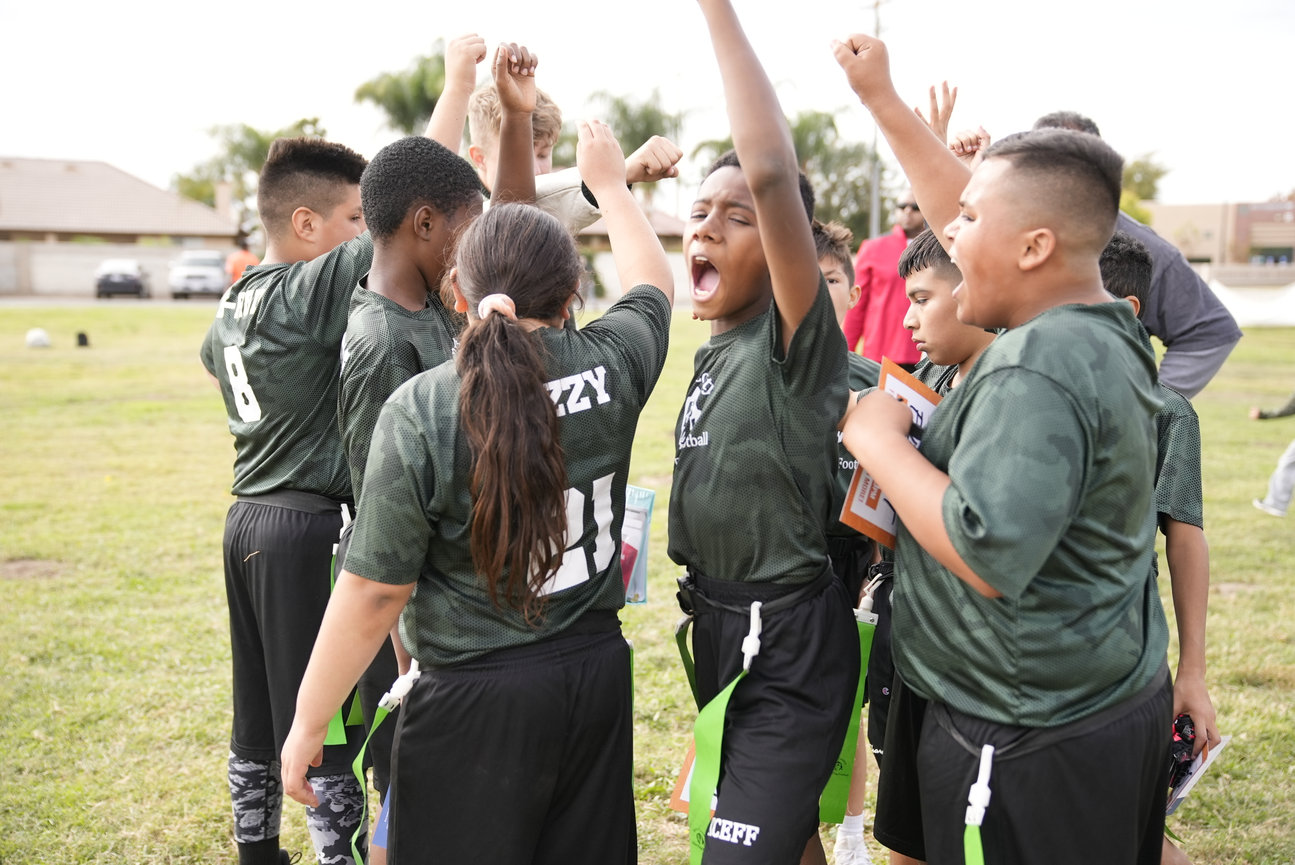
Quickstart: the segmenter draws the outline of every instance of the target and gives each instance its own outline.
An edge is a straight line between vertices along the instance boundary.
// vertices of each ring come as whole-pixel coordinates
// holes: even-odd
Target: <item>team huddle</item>
[[[842,325],[857,297],[848,230],[819,222],[777,97],[728,0],[699,0],[721,73],[734,147],[708,169],[689,212],[684,247],[693,315],[709,324],[676,423],[668,556],[685,570],[679,599],[692,618],[695,699],[718,733],[698,723],[696,765],[690,819],[693,863],[823,863],[819,798],[857,730],[859,702],[869,702],[866,741],[859,742],[835,861],[863,863],[862,814],[869,746],[881,765],[873,833],[897,861],[959,862],[974,849],[990,862],[1161,862],[1172,716],[1190,714],[1203,740],[1218,738],[1204,680],[1204,602],[1176,605],[1183,650],[1176,681],[1168,675],[1168,627],[1156,588],[1155,530],[1193,545],[1200,530],[1199,435],[1189,403],[1159,384],[1152,347],[1138,318],[1152,270],[1146,248],[1116,229],[1122,159],[1096,135],[1041,129],[958,154],[895,94],[883,43],[858,35],[832,47],[850,85],[887,137],[930,229],[908,238],[898,266],[910,304],[903,323],[924,351],[912,374],[943,399],[914,445],[911,409],[878,387],[879,365],[850,351]],[[515,43],[494,51],[491,83],[473,89],[485,41],[468,35],[448,45],[445,88],[424,135],[397,140],[368,161],[344,146],[311,138],[275,141],[257,190],[267,252],[224,295],[200,356],[221,387],[237,455],[223,547],[233,655],[234,713],[228,771],[240,865],[290,862],[278,839],[284,793],[304,803],[318,862],[635,863],[632,658],[617,615],[625,600],[620,553],[636,424],[666,362],[675,289],[669,260],[629,186],[675,176],[682,150],[655,136],[629,155],[603,122],[580,124],[575,169],[549,171],[561,115],[535,84],[536,56]],[[602,217],[624,293],[604,314],[577,328],[572,318],[585,268],[572,234]],[[856,465],[876,479],[899,519],[894,549],[876,544],[838,519]],[[364,767],[371,767],[381,812],[371,839]],[[862,652],[855,608],[875,610],[876,634]],[[465,119],[473,142],[466,160],[457,155]]]

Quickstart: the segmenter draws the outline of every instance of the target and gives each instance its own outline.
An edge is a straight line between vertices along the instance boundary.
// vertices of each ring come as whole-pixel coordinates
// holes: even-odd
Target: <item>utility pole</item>
[[[878,150],[878,131],[874,120],[874,125],[872,145],[872,168],[870,182],[869,237],[874,238],[880,235],[880,217],[881,197],[880,193],[881,171]],[[872,5],[874,16],[874,37],[879,38],[881,29],[880,14],[880,8],[883,0],[873,0]]]

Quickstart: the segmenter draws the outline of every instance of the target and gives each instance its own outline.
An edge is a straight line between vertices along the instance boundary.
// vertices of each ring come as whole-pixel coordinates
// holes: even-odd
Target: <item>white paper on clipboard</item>
[[[862,467],[856,467],[839,520],[889,548],[894,549],[898,522],[897,516],[878,485]],[[942,397],[889,359],[883,359],[878,387],[908,405],[912,413],[914,426],[923,430]],[[916,447],[920,441],[911,435],[910,439]]]

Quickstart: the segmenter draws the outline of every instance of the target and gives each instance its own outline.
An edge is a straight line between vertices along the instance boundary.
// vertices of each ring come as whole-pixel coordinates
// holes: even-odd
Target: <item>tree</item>
[[[810,180],[816,195],[815,217],[824,222],[837,221],[849,227],[857,244],[867,237],[870,208],[872,163],[878,157],[866,143],[844,141],[839,133],[832,112],[804,111],[788,123],[800,168]],[[704,156],[708,162],[732,147],[732,138],[703,141],[692,150],[692,158]]]
[[[1132,218],[1146,225],[1150,225],[1152,217],[1149,211],[1143,206],[1137,195],[1127,188],[1121,191],[1120,210]]]
[[[1153,153],[1147,153],[1136,159],[1126,162],[1123,172],[1120,209],[1134,219],[1149,225],[1152,216],[1140,202],[1153,201],[1157,198],[1158,181],[1167,173],[1169,169],[1153,160]]]
[[[1153,153],[1148,153],[1126,163],[1123,170],[1122,187],[1131,192],[1140,200],[1154,201],[1157,196],[1159,180],[1170,170],[1153,160]]]
[[[303,137],[322,138],[327,135],[317,118],[304,118],[276,131],[258,130],[246,124],[233,124],[213,127],[208,131],[218,143],[218,154],[187,173],[173,175],[171,187],[183,196],[211,206],[215,205],[217,184],[224,182],[231,184],[232,214],[244,235],[250,234],[258,225],[255,204],[256,179],[274,140],[281,137]]]
[[[437,40],[432,54],[416,58],[412,66],[402,72],[383,73],[359,86],[353,95],[356,102],[370,102],[385,113],[388,126],[405,135],[419,134],[425,127],[445,86],[444,40]]]

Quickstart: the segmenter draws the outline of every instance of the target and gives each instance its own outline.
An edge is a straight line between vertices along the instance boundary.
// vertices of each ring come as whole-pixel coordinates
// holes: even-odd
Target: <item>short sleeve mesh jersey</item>
[[[341,376],[337,418],[347,458],[354,497],[358,501],[362,493],[362,481],[373,431],[383,404],[396,389],[415,375],[439,365],[452,357],[460,327],[460,318],[447,309],[438,297],[429,297],[427,305],[421,310],[410,310],[393,300],[362,287],[353,294],[347,328],[342,344]]]
[[[951,479],[943,500],[943,523],[955,549],[973,571],[1003,595],[992,599],[982,596],[926,553],[901,524],[897,543],[893,638],[896,667],[916,693],[993,722],[1039,728],[1064,724],[1123,701],[1148,684],[1164,663],[1169,633],[1163,618],[1152,615],[1155,585],[1149,578],[1153,548],[1154,413],[1159,406],[1153,354],[1144,347],[1137,323],[1126,303],[1058,306],[995,338],[964,381],[943,400],[925,431],[920,452]]]
[[[340,500],[351,500],[351,483],[336,421],[341,339],[346,327],[351,294],[372,263],[373,245],[367,232],[313,261],[253,266],[223,296],[199,354],[204,365],[219,381],[236,450],[233,491],[234,495],[260,495],[284,488],[309,492]]]
[[[760,583],[805,584],[819,575],[827,563],[826,530],[839,516],[836,474],[838,459],[836,428],[847,406],[846,341],[837,323],[825,283],[820,279],[817,296],[783,356],[777,311],[772,303],[767,311],[701,345],[694,358],[694,376],[676,425],[676,455],[669,513],[669,554],[673,560],[714,579]]]
[[[382,409],[374,435],[346,567],[366,579],[395,584],[418,583],[401,621],[402,640],[424,667],[445,667],[502,648],[533,643],[561,632],[588,610],[616,610],[625,603],[619,551],[631,451],[638,417],[659,376],[668,348],[671,307],[664,294],[651,286],[639,286],[626,293],[606,314],[578,330],[540,328],[535,332],[547,351],[547,389],[557,411],[570,488],[566,491],[568,545],[559,570],[550,578],[542,621],[533,626],[511,607],[494,608],[473,567],[470,550],[471,499],[469,485],[473,457],[458,425],[460,379],[453,363],[419,374],[397,390]]]
[[[1158,442],[1155,487],[1155,505],[1157,513],[1179,522],[1203,528],[1203,502],[1201,468],[1201,443],[1199,419],[1190,402],[1178,392],[1163,384],[1159,386],[1164,403],[1155,416]]]
[[[858,537],[859,533],[855,529],[840,522],[839,517],[857,465],[857,460],[843,444],[843,434],[838,430],[837,437],[836,497],[833,501],[833,522],[829,524],[827,534],[833,537]],[[851,393],[860,392],[877,386],[880,374],[880,363],[852,352],[847,355],[848,366],[847,371],[848,386]]]

